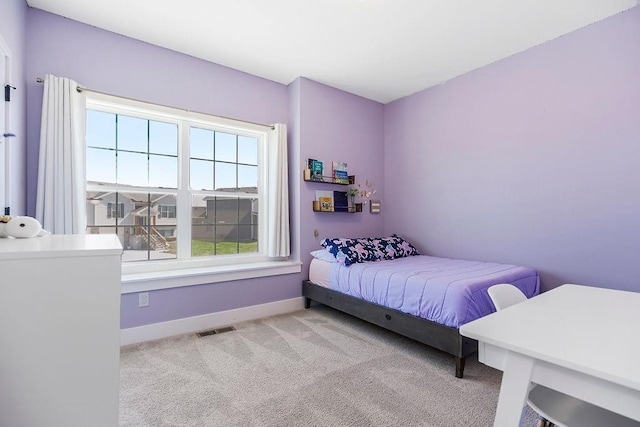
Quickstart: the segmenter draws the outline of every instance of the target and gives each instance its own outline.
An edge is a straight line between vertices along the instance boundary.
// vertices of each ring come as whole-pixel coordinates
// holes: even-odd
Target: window
[[[176,206],[174,205],[159,205],[159,217],[162,218],[176,218]]]
[[[227,264],[265,259],[266,171],[266,144],[268,136],[266,127],[100,95],[90,95],[87,100],[86,142],[87,152],[87,233],[117,233],[124,247],[123,261],[129,263],[205,260],[209,263]]]
[[[118,203],[109,203],[111,202],[107,203],[107,218],[123,218],[124,216],[124,203],[116,204]]]

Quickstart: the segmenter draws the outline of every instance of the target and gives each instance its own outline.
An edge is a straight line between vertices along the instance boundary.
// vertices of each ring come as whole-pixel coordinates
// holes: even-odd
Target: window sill
[[[121,293],[124,294],[206,284],[287,274],[301,273],[301,263],[296,261],[270,261],[266,262],[209,267],[182,269],[141,273],[130,273],[122,275]]]

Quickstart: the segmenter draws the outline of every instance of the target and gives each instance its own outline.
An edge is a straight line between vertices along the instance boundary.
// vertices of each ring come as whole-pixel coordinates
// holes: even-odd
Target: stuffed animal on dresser
[[[28,238],[45,236],[51,234],[47,231],[42,229],[40,222],[34,218],[26,216],[17,216],[13,217],[9,216],[0,216],[0,238],[12,237],[15,238]]]

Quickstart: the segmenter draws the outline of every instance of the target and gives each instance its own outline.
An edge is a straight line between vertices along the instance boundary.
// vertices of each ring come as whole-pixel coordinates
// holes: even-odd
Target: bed
[[[323,244],[328,240],[339,241],[338,245],[326,250],[314,251],[308,280],[303,281],[302,290],[306,308],[310,307],[312,301],[326,305],[448,353],[454,356],[456,377],[463,378],[466,357],[477,350],[477,341],[459,335],[458,328],[463,324],[496,311],[486,291],[492,284],[509,283],[519,287],[529,298],[539,293],[539,277],[534,269],[513,265],[444,258],[421,255],[409,244],[410,250],[397,250],[389,256],[377,254],[371,255],[370,247],[360,251],[358,258],[344,263],[344,239],[324,239]]]

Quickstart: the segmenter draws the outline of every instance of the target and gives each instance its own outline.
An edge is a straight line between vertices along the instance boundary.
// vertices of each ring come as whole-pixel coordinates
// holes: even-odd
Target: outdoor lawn
[[[217,254],[215,255],[228,254],[244,253],[253,252],[257,252],[258,248],[258,244],[257,241],[248,243],[226,242],[219,242],[215,243],[201,240],[192,240],[192,256],[203,256]],[[214,245],[215,247],[215,253],[214,250]]]
[[[256,241],[247,243],[229,242],[218,242],[216,243],[208,241],[198,240],[192,240],[192,256],[195,257],[199,256],[216,255],[243,253],[257,252],[258,248],[258,242]],[[170,243],[170,247],[168,252],[176,254],[176,241]]]

